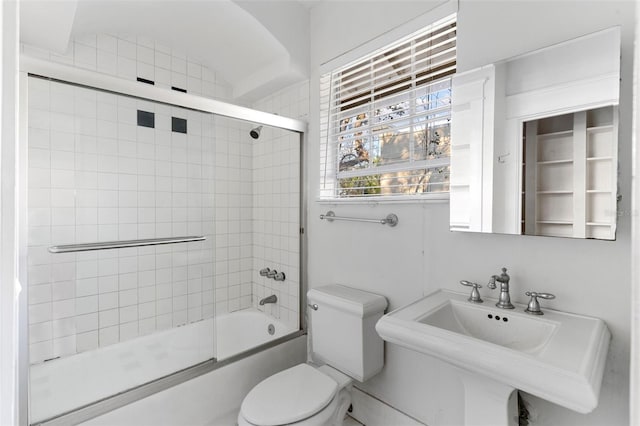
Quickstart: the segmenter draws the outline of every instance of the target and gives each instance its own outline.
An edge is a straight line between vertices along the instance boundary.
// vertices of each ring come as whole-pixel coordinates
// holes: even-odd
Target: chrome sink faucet
[[[493,290],[497,288],[496,282],[500,282],[500,293],[498,302],[496,304],[497,307],[504,309],[513,309],[516,307],[510,302],[509,285],[510,276],[506,273],[507,269],[503,267],[501,275],[492,275],[487,286],[487,287]]]

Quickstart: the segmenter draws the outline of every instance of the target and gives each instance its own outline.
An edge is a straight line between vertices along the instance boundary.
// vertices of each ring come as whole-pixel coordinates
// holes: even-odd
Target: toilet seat
[[[306,364],[300,364],[265,379],[253,388],[245,398],[241,407],[241,416],[250,423],[257,426],[274,426],[295,423],[315,415],[331,404],[340,389],[338,383],[331,377]]]

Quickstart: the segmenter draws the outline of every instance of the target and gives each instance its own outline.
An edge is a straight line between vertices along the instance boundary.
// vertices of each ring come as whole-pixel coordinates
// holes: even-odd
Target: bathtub
[[[217,359],[221,360],[250,349],[254,347],[283,336],[296,330],[289,327],[284,323],[254,308],[248,309],[227,314],[220,315],[216,317],[216,325]]]
[[[167,330],[93,350],[31,366],[30,373],[30,423],[38,422],[108,397],[213,358],[222,360],[295,331],[279,321],[255,309],[250,309],[220,315],[215,318],[215,334],[213,318]],[[269,329],[275,331],[271,335]]]
[[[306,358],[306,336],[302,335],[217,369],[185,382],[129,404],[80,424],[82,426],[138,426],[142,425],[167,426],[201,425],[222,426],[235,425],[242,401],[249,391],[262,380],[278,372],[304,362]]]

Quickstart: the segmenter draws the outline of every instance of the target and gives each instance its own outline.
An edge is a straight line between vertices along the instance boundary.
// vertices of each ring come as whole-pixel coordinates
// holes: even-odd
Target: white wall
[[[635,43],[634,74],[634,130],[633,139],[634,153],[632,161],[633,167],[632,190],[632,211],[636,212],[632,217],[632,289],[631,300],[632,312],[631,353],[640,353],[640,215],[637,214],[640,201],[640,181],[639,177],[640,167],[640,152],[637,148],[640,136],[640,33],[636,30]],[[640,360],[637,356],[631,358],[630,391],[631,395],[630,400],[630,424],[640,424]],[[636,26],[640,21],[640,8],[636,8]]]
[[[16,264],[17,249],[16,238],[16,219],[15,212],[17,201],[14,183],[16,178],[17,118],[18,83],[17,79],[18,59],[17,53],[18,41],[18,6],[16,2],[0,2],[0,22],[3,30],[0,36],[0,56],[2,60],[2,67],[0,71],[0,133],[1,146],[0,157],[0,167],[2,186],[0,193],[0,255],[1,259],[0,288],[0,424],[16,424],[22,412],[19,412],[17,370],[18,348],[17,336],[18,330],[17,304],[18,290],[15,284],[17,275]]]
[[[453,233],[448,231],[448,203],[401,204],[327,205],[315,201],[319,180],[317,167],[319,151],[318,77],[320,65],[432,9],[433,3],[417,2],[370,2],[324,2],[312,9],[311,24],[311,103],[309,157],[309,287],[338,282],[383,294],[388,297],[392,310],[438,288],[460,289],[457,283],[462,279],[485,282],[504,265],[512,276],[512,299],[525,303],[524,291],[532,289],[554,293],[558,298],[545,306],[602,318],[607,322],[613,337],[598,408],[588,415],[582,415],[530,396],[524,396],[530,405],[531,424],[628,425],[630,250],[631,99],[632,41],[635,14],[633,2],[589,2],[588,7],[579,2],[495,1],[460,0],[458,18],[458,70],[462,71],[614,25],[622,25],[622,70],[619,137],[621,201],[617,240],[612,242],[534,237]],[[461,423],[461,384],[445,363],[392,345],[386,345],[386,367],[380,375],[360,387],[366,392],[432,426]],[[401,223],[395,228],[377,227],[368,223],[322,222],[317,216],[331,208],[341,215],[382,217],[391,212],[398,214]],[[340,18],[346,11],[356,12],[360,21],[372,20],[373,25],[365,25],[362,32],[339,30],[347,23]],[[489,290],[483,289],[483,295],[494,296]]]

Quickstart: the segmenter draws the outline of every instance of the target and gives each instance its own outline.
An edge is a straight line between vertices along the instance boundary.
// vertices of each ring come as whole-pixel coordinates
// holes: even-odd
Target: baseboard
[[[352,391],[352,402],[353,410],[349,415],[359,422],[366,426],[387,426],[391,425],[398,426],[426,426],[426,425],[407,415],[378,399],[353,386]]]

